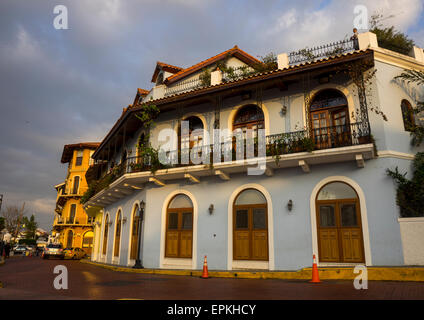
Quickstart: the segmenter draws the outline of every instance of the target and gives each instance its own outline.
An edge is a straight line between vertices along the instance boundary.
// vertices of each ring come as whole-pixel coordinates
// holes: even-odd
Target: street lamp
[[[132,267],[136,269],[140,269],[144,268],[140,259],[141,243],[141,235],[142,221],[144,217],[144,214],[145,202],[142,200],[139,205],[139,209],[136,214],[136,215],[138,222],[138,239],[137,254],[137,258],[134,266]]]

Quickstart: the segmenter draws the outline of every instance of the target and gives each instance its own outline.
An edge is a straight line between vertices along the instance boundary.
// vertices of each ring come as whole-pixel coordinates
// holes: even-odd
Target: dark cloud
[[[255,56],[273,51],[277,53],[340,39],[351,32],[354,2],[350,1],[246,1],[148,0],[144,1],[126,0],[64,0],[59,2],[68,8],[70,30],[54,30],[53,25],[53,9],[58,1],[34,0],[3,0],[0,4],[0,151],[0,193],[5,194],[4,205],[26,202],[30,213],[35,213],[42,227],[50,231],[56,194],[53,187],[65,178],[66,167],[59,163],[63,144],[101,140],[122,112],[122,108],[131,103],[137,87],[151,89],[150,79],[156,60],[186,67],[236,45]],[[405,30],[409,28],[419,43],[423,34],[422,5],[420,0],[396,1],[403,9],[393,20]],[[369,1],[370,11],[380,6],[390,13],[386,0]]]

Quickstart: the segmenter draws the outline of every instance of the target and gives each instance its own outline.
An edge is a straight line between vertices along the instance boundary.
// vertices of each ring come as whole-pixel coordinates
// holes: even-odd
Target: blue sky
[[[100,141],[119,117],[123,108],[132,103],[137,87],[151,89],[150,80],[157,60],[183,67],[189,66],[236,45],[254,56],[262,56],[270,52],[281,53],[343,39],[352,33],[354,15],[353,10],[355,4],[366,4],[369,13],[378,12],[386,16],[395,15],[384,22],[407,33],[419,46],[424,47],[424,9],[422,0],[326,1],[300,0],[296,1],[186,0],[148,0],[144,1],[126,0],[63,0],[59,1],[41,0],[2,0],[0,4],[0,92],[1,96],[0,137],[1,160],[0,165],[0,193],[4,195],[4,206],[26,202],[29,214],[34,213],[43,228],[50,230],[53,217],[56,194],[53,186],[64,180],[67,168],[59,163],[63,145],[84,141]],[[68,7],[69,30],[57,30],[53,28],[53,7],[59,3]]]

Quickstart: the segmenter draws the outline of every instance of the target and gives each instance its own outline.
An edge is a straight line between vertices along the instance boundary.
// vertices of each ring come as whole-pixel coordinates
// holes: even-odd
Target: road
[[[202,299],[211,300],[227,300],[231,299],[246,300],[316,299],[424,299],[424,284],[415,282],[391,282],[369,281],[367,290],[355,290],[352,281],[326,281],[319,284],[313,284],[303,281],[246,279],[231,279],[217,278],[203,279],[192,277],[160,275],[137,274],[114,271],[76,261],[62,260],[43,260],[38,257],[11,257],[0,269],[0,279],[5,287],[0,289],[0,300],[9,299],[129,299],[192,300]],[[53,286],[54,278],[58,275],[53,273],[55,265],[63,265],[68,268],[68,290],[56,290]]]

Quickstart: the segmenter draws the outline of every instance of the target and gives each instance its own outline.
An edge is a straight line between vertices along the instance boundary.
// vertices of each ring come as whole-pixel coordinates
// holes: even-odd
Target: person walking
[[[6,243],[5,248],[4,246],[6,257],[7,258],[9,258],[10,251],[11,247],[9,243]]]

